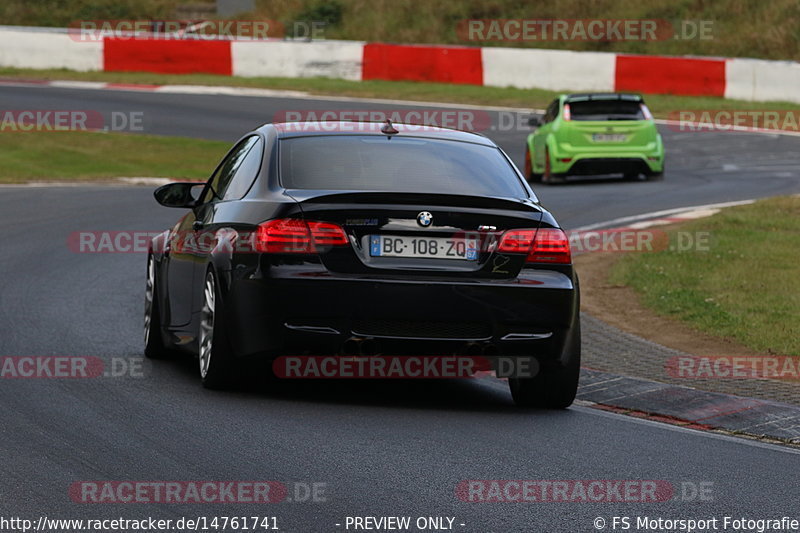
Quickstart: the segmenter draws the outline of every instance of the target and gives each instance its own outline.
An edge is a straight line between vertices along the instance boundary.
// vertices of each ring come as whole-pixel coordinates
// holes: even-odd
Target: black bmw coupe
[[[145,354],[154,358],[182,349],[198,356],[202,384],[215,389],[229,383],[238,364],[250,358],[274,359],[285,354],[375,357],[399,355],[457,355],[536,359],[536,375],[509,378],[511,394],[518,405],[554,408],[569,407],[576,394],[580,363],[579,290],[566,234],[541,204],[518,169],[495,143],[480,134],[413,125],[348,122],[303,122],[265,125],[241,138],[217,166],[207,183],[175,182],[156,189],[155,198],[161,205],[187,210],[175,226],[153,239],[148,256],[145,314]]]

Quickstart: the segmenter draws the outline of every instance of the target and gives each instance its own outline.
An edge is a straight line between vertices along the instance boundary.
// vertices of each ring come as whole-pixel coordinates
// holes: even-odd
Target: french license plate
[[[623,134],[593,134],[591,139],[595,142],[625,142],[627,139],[627,135]]]
[[[370,255],[374,257],[395,257],[451,259],[474,261],[478,259],[478,238],[449,238],[406,236],[370,235]]]

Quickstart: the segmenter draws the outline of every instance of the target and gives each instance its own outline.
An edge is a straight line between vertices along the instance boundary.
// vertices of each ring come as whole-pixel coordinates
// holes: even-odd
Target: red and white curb
[[[757,201],[756,199],[743,200],[687,207],[682,207],[623,217],[584,226],[572,229],[573,232],[584,232],[603,229],[643,229],[654,226],[665,225],[712,216],[724,208],[751,204]]]
[[[581,384],[578,394],[578,400],[582,406],[701,431],[717,431],[734,435],[800,446],[800,406],[759,399],[699,390],[690,387],[670,384],[583,368],[581,372]]]

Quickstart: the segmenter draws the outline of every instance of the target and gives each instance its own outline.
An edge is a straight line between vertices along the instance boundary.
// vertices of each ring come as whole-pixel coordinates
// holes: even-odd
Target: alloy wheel
[[[215,283],[213,275],[209,273],[206,280],[204,291],[204,298],[201,313],[199,344],[199,361],[201,377],[205,378],[209,370],[212,354],[215,316],[215,302],[216,296]]]
[[[147,275],[145,297],[144,322],[144,343],[147,347],[151,334],[152,320],[154,300],[155,288],[155,271],[154,262],[152,256],[149,256],[147,266]]]

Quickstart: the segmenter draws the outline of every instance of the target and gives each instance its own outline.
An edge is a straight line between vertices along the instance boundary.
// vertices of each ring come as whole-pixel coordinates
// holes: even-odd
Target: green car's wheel
[[[530,148],[526,148],[525,155],[525,167],[524,172],[526,180],[537,183],[541,182],[542,176],[541,174],[537,174],[533,172],[532,161],[530,150]]]
[[[548,184],[563,183],[564,179],[562,175],[552,173],[552,167],[551,158],[549,153],[549,149],[545,148],[545,164],[544,173],[542,177],[542,182]]]

